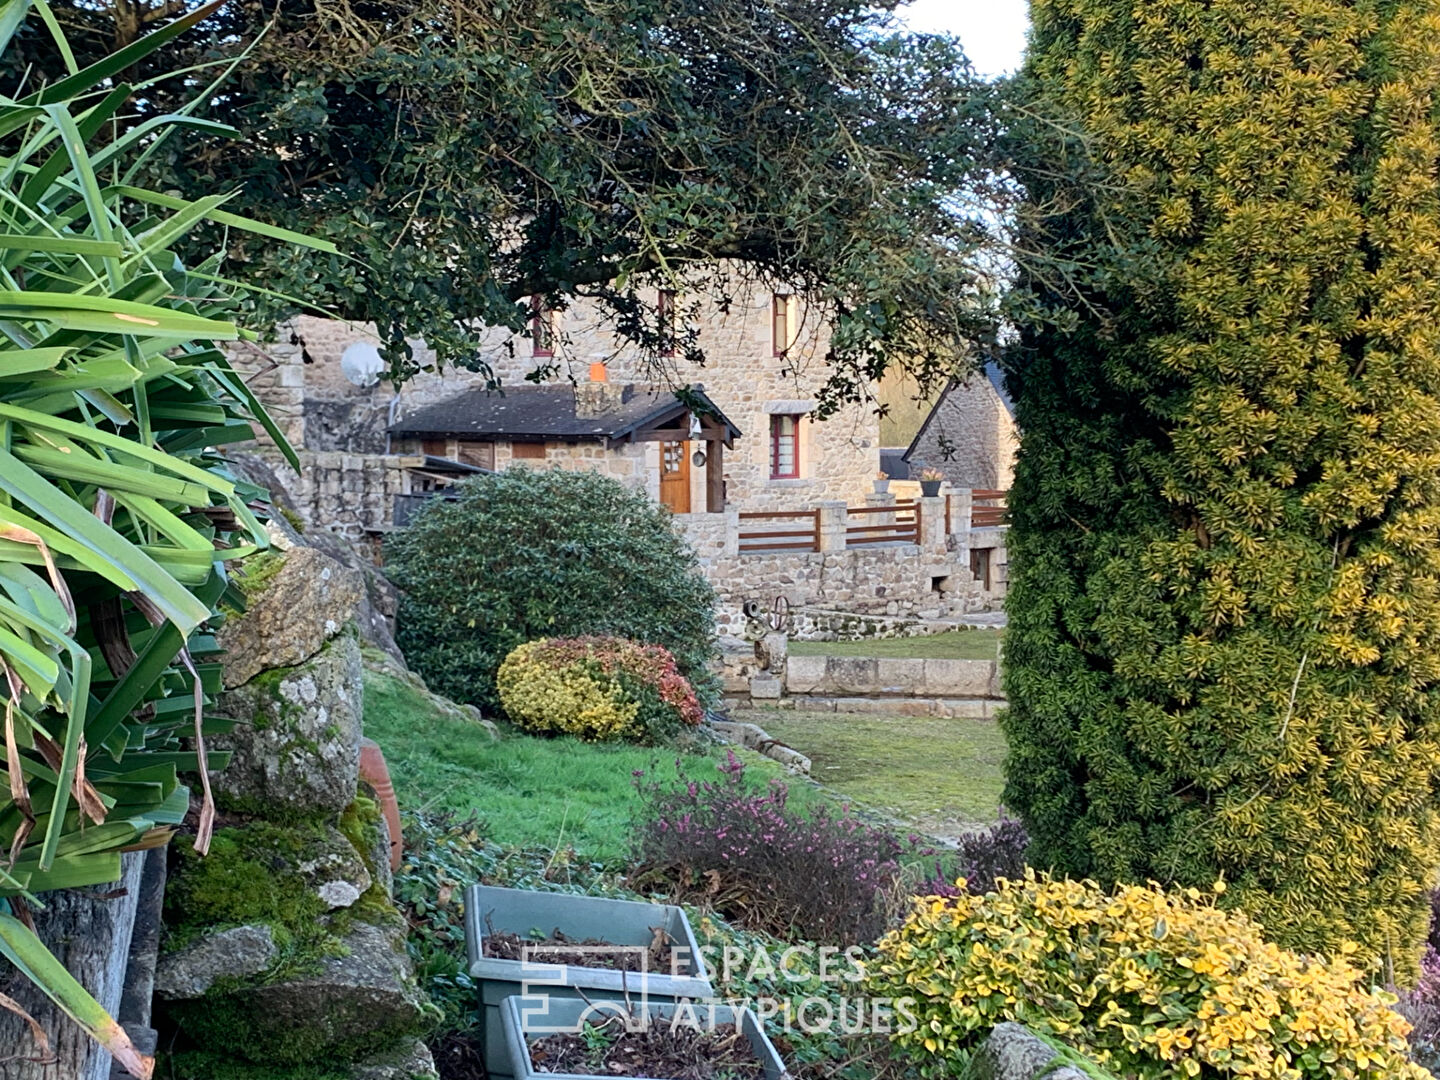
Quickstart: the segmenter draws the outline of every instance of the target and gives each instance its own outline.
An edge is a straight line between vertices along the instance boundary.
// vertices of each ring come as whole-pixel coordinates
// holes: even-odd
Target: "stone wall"
[[[1004,570],[1004,529],[970,530],[970,495],[966,492],[948,496],[950,533],[945,531],[947,498],[922,500],[920,543],[894,543],[857,547],[847,547],[848,507],[839,503],[820,504],[820,550],[777,550],[743,551],[739,537],[743,525],[754,526],[736,513],[677,515],[674,523],[688,538],[718,596],[717,621],[720,634],[739,635],[745,624],[743,605],[753,601],[769,612],[781,596],[791,609],[791,632],[800,639],[887,636],[917,628],[920,623],[994,609],[1003,595],[1003,578],[993,570],[990,591],[971,573],[971,554],[978,547],[989,550],[993,566]],[[876,507],[892,497],[870,494],[866,505]],[[866,515],[864,524],[878,523],[882,515]],[[793,529],[802,523],[781,521]]]
[[[907,455],[913,477],[924,467],[933,467],[943,471],[950,482],[958,487],[1008,490],[1013,480],[1015,454],[1018,449],[1018,431],[1011,413],[985,372],[976,372],[964,381],[958,380],[947,388]]]
[[[586,381],[591,363],[606,362],[611,382],[698,383],[743,433],[724,457],[728,500],[740,509],[782,509],[823,500],[859,501],[870,488],[878,463],[878,420],[871,405],[850,406],[822,424],[805,419],[800,426],[800,478],[774,481],[769,478],[769,429],[772,415],[810,413],[827,372],[828,331],[815,314],[796,305],[797,329],[787,356],[775,357],[771,339],[771,293],[754,290],[723,311],[707,303],[698,308],[699,344],[708,357],[703,369],[672,359],[662,372],[602,324],[595,308],[581,303],[557,315],[556,356],[535,359],[531,341],[494,330],[484,340],[481,357],[503,384],[518,384],[540,364],[556,364],[560,380]],[[240,345],[231,350],[232,359],[295,446],[321,452],[382,453],[390,449],[384,429],[407,412],[485,384],[485,377],[465,370],[423,371],[396,392],[386,381],[365,389],[352,385],[342,376],[339,360],[346,346],[358,341],[378,342],[371,327],[305,316],[277,329],[277,342],[263,346]],[[551,450],[558,467],[589,467],[597,464],[639,486],[637,470],[658,493],[658,458],[652,446],[643,461],[618,450],[619,463],[579,446],[562,449],[558,443]],[[412,342],[418,363],[433,366],[433,354],[420,342]],[[500,445],[495,466],[505,468],[510,460]]]

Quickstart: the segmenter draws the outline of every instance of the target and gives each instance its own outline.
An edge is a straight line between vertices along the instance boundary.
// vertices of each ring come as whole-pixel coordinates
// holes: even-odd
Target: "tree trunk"
[[[37,932],[53,953],[112,1016],[119,1008],[145,858],[144,853],[127,853],[122,856],[122,876],[118,882],[84,889],[42,893],[46,909],[33,911]],[[10,1061],[0,1065],[0,1080],[107,1080],[111,1057],[45,997],[42,992],[7,964],[0,973],[0,991],[16,999],[41,1025],[48,1035],[56,1060],[47,1066],[31,1061]],[[27,1026],[17,1017],[0,1009],[0,1059],[34,1046]]]

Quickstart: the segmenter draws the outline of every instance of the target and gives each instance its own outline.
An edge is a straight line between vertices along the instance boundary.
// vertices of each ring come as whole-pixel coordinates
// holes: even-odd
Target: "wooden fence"
[[[742,554],[764,551],[792,551],[815,552],[820,550],[820,509],[799,511],[760,511],[740,513],[741,530],[738,535],[739,550]],[[745,523],[760,520],[777,521],[782,525],[808,523],[804,527],[773,529],[747,529]]]
[[[847,509],[846,548],[892,543],[919,543],[921,526],[920,507],[917,501],[897,502],[888,506],[870,506]],[[887,515],[889,520],[867,525],[875,519],[869,515]]]
[[[993,528],[1006,524],[1007,507],[1006,502],[1008,492],[1003,490],[983,489],[974,489],[972,493],[971,528]]]

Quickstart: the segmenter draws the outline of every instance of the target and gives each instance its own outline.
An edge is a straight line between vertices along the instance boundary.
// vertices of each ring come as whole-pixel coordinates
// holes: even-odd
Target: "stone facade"
[[[944,391],[905,455],[913,478],[926,466],[941,470],[952,485],[964,488],[1008,490],[1013,480],[1015,454],[1018,449],[1018,430],[995,370],[989,369],[952,382]]]
[[[492,330],[486,337],[480,355],[502,385],[518,385],[541,365],[555,365],[557,381],[588,382],[592,363],[604,363],[612,383],[698,384],[743,433],[724,456],[727,503],[745,510],[801,508],[821,500],[861,501],[878,467],[879,422],[871,406],[852,405],[823,423],[808,419],[826,375],[827,328],[800,303],[790,300],[792,340],[784,356],[776,356],[772,335],[772,294],[755,290],[723,310],[703,303],[696,314],[706,365],[696,369],[679,360],[664,360],[665,371],[614,335],[591,305],[582,302],[557,314],[554,357],[535,357],[531,340]],[[276,341],[266,346],[238,345],[230,356],[292,443],[311,451],[374,454],[415,451],[416,445],[391,446],[385,429],[410,411],[485,385],[485,376],[462,370],[433,371],[433,354],[420,342],[413,342],[418,362],[430,367],[396,391],[385,381],[364,389],[345,380],[339,360],[347,345],[378,340],[369,327],[305,316],[277,329]],[[525,460],[527,467],[597,468],[658,494],[659,458],[656,445],[607,450],[597,445],[550,443],[542,461]],[[792,480],[770,478],[770,425],[774,415],[799,415],[799,476]],[[703,469],[691,470],[692,506],[705,507]],[[494,467],[505,468],[513,461],[509,442],[495,445]]]
[[[971,502],[968,492],[923,501],[919,541],[849,546],[848,528],[856,520],[840,502],[820,505],[819,550],[742,550],[742,520],[739,513],[679,515],[674,521],[690,542],[718,595],[717,622],[720,633],[739,637],[746,624],[743,606],[751,601],[768,613],[781,596],[791,611],[792,632],[800,638],[866,637],[875,634],[875,620],[883,620],[887,637],[912,625],[993,609],[1003,593],[1003,583],[993,574],[990,589],[971,572],[975,543],[1004,546],[1004,529],[971,530],[969,518]],[[866,515],[862,524],[875,524],[879,515]],[[870,495],[872,507],[888,496]]]

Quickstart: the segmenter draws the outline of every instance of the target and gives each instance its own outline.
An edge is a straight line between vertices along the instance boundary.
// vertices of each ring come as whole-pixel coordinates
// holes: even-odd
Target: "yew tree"
[[[595,299],[622,335],[647,347],[654,359],[704,360],[684,317],[677,342],[667,342],[655,304],[656,288],[679,289],[683,301],[730,300],[747,275],[820,304],[837,322],[830,360],[838,374],[827,400],[850,396],[894,356],[934,379],[947,375],[959,345],[989,336],[995,290],[974,257],[990,230],[964,194],[993,183],[994,117],[988,93],[951,39],[901,33],[890,14],[897,0],[224,0],[183,47],[191,69],[177,77],[137,64],[127,122],[141,124],[201,94],[205,116],[240,130],[233,140],[198,127],[149,160],[151,179],[183,193],[238,192],[226,209],[336,242],[341,254],[319,262],[259,237],[228,234],[228,253],[265,319],[297,309],[297,301],[379,326],[398,376],[414,370],[406,338],[424,336],[444,361],[479,368],[475,345],[485,324],[525,331],[533,295],[558,308],[577,295]],[[106,53],[187,4],[183,0],[50,0],[80,62]],[[0,69],[0,83],[14,83],[65,66],[48,35],[26,27]]]
[[[1032,861],[1109,881],[1228,882],[1224,901],[1244,906],[1282,943],[1307,951],[1337,951],[1349,940],[1413,978],[1440,847],[1440,385],[1440,4],[1433,0],[1035,0],[1033,38],[1024,78],[1032,123],[1071,137],[1034,139],[1020,168],[1031,198],[1030,242],[1073,276],[1028,272],[1022,295],[1034,317],[1006,361],[1024,438],[1012,498],[1010,624],[1006,644],[1008,800],[1035,837]]]

